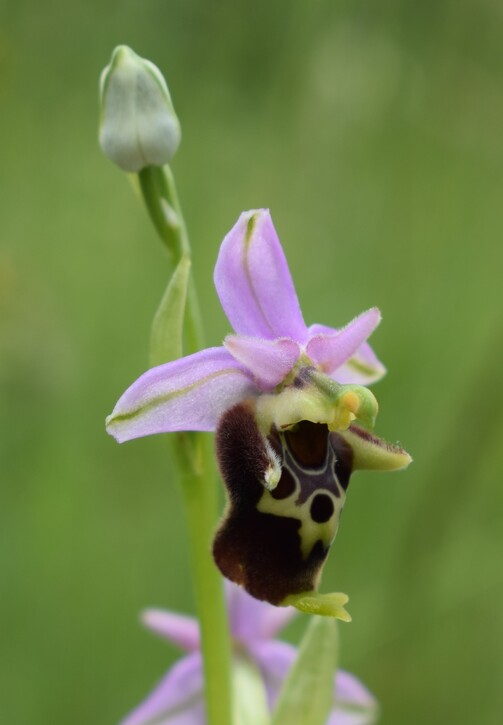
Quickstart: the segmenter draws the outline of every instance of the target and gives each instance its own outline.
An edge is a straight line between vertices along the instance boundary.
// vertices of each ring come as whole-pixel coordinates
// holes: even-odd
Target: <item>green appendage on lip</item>
[[[290,595],[281,603],[281,606],[292,606],[305,613],[336,618],[346,622],[352,621],[351,616],[343,606],[349,601],[349,597],[343,593],[328,593],[324,594],[314,591]]]

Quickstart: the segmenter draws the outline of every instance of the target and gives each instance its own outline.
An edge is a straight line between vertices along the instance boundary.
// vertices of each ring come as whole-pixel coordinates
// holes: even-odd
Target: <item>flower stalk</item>
[[[190,557],[196,604],[201,631],[207,719],[208,725],[231,725],[230,658],[230,641],[221,578],[212,561],[209,546],[218,517],[218,499],[212,462],[212,446],[208,434],[183,432],[178,434],[173,450],[177,451],[177,457],[188,525]]]
[[[230,656],[230,642],[221,579],[211,559],[210,544],[218,518],[218,499],[211,442],[205,434],[193,432],[178,432],[171,448],[178,466],[188,525],[190,556],[196,603],[201,629],[207,717],[208,725],[231,725]],[[145,167],[138,174],[141,192],[150,217],[176,266],[172,281],[185,262],[190,266],[191,254],[189,240],[171,168]],[[188,350],[192,352],[204,346],[201,319],[196,291],[189,274],[183,276],[187,288],[179,293],[186,293],[179,307],[182,324],[179,331],[184,331]],[[152,334],[150,356],[152,361],[157,364],[178,357],[177,349],[168,350],[161,335]],[[170,290],[169,286],[154,319],[154,326],[162,331],[165,314],[173,318],[173,304],[164,304]],[[170,345],[182,347],[180,337],[168,335]]]
[[[190,261],[191,257],[190,244],[185,222],[179,201],[173,174],[169,166],[165,164],[164,168],[149,166],[142,169],[138,175],[141,193],[151,220],[160,238],[163,242],[174,265],[178,265],[183,258]],[[187,352],[191,353],[204,347],[204,333],[196,291],[190,275],[188,279],[187,296],[184,317],[184,328]],[[155,355],[156,351],[151,349],[151,355]]]
[[[150,342],[150,358],[154,366],[182,357],[184,352],[192,353],[204,347],[203,330],[196,292],[191,277],[191,253],[189,240],[172,172],[169,164],[179,145],[181,132],[168,87],[159,69],[126,46],[117,46],[100,79],[100,96],[101,108],[99,138],[103,153],[124,171],[134,173],[149,216],[169,255],[171,266],[167,287],[153,321]],[[178,466],[186,508],[196,603],[201,624],[201,648],[204,659],[205,689],[207,720],[210,725],[231,725],[230,668],[230,644],[221,579],[211,560],[210,544],[218,518],[218,500],[212,451],[209,440],[202,433],[178,432],[172,447]]]

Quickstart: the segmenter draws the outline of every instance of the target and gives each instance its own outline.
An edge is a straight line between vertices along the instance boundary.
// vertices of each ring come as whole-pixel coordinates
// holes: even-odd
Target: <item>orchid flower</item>
[[[188,616],[162,610],[152,609],[144,611],[142,618],[144,624],[154,632],[187,652],[185,657],[174,664],[161,681],[140,705],[122,721],[121,725],[201,725],[206,722],[204,704],[204,677],[200,647],[200,635],[198,621]],[[265,689],[268,709],[273,710],[283,683],[297,655],[297,647],[273,638],[291,619],[296,612],[292,607],[276,608],[252,598],[240,587],[227,583],[226,589],[230,626],[233,642],[233,668],[235,672],[245,660],[257,669]],[[369,725],[375,722],[378,710],[375,699],[359,680],[347,672],[339,670],[335,676],[333,690],[333,708],[326,725]],[[235,695],[239,699],[239,689]]]
[[[317,588],[330,545],[335,537],[350,475],[357,468],[388,470],[404,468],[412,459],[402,448],[385,443],[371,433],[377,412],[375,396],[364,386],[378,380],[386,371],[366,341],[381,320],[379,309],[370,308],[341,329],[305,324],[281,245],[267,210],[256,210],[243,213],[222,243],[213,278],[223,308],[235,333],[226,337],[223,346],[209,348],[149,370],[125,391],[107,421],[108,431],[120,442],[152,434],[186,430],[216,432],[217,456],[229,499],[228,510],[215,539],[213,553],[221,572],[257,598],[278,605],[294,604],[301,609],[350,619],[342,606],[348,598],[344,595],[318,595]]]
[[[268,210],[244,212],[222,243],[214,274],[215,286],[223,308],[236,334],[227,336],[222,347],[213,347],[151,369],[143,375],[123,394],[107,421],[108,431],[120,442],[152,434],[186,430],[215,431],[221,415],[240,401],[269,394],[296,369],[311,367],[321,370],[339,383],[358,383],[366,385],[381,378],[386,370],[365,341],[380,321],[380,313],[375,307],[362,314],[340,331],[316,324],[306,328],[285,258]]]

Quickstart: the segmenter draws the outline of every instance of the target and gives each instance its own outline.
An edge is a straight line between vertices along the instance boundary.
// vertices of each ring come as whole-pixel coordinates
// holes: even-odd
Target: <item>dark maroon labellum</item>
[[[270,468],[273,455],[257,426],[252,404],[240,403],[225,413],[220,420],[216,436],[217,457],[229,500],[228,509],[214,540],[213,552],[216,563],[224,576],[242,586],[254,597],[275,604],[281,604],[288,595],[312,591],[317,588],[325,560],[335,535],[352,469],[352,450],[339,434],[329,432],[326,425],[303,421],[287,432],[271,431],[267,441],[281,463],[281,478],[273,490],[266,489],[266,473]]]

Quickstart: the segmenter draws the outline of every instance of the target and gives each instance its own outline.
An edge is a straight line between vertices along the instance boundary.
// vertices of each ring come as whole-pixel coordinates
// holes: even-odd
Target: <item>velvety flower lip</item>
[[[243,213],[222,243],[215,269],[214,282],[223,308],[236,334],[227,336],[222,347],[210,348],[149,370],[125,391],[107,420],[107,431],[120,442],[151,434],[185,430],[214,431],[223,412],[242,400],[269,392],[282,382],[300,361],[304,360],[340,383],[368,384],[379,379],[386,372],[366,341],[380,321],[380,314],[376,307],[367,310],[340,330],[319,325],[305,326],[286,260],[268,210],[260,209]]]
[[[204,681],[201,657],[199,651],[199,626],[196,620],[173,612],[151,609],[143,613],[143,622],[153,631],[189,653],[174,665],[142,703],[122,721],[121,725],[152,725],[157,722],[166,725],[204,725],[206,721],[204,707]],[[296,610],[291,607],[278,608],[252,598],[241,588],[229,582],[225,583],[231,633],[235,645],[234,656],[243,648],[259,669],[263,679],[270,709],[274,707],[283,683],[297,655],[297,648],[290,644],[272,638],[295,616]],[[373,725],[377,714],[377,703],[373,696],[355,676],[340,669],[334,679],[334,705],[326,725]]]

